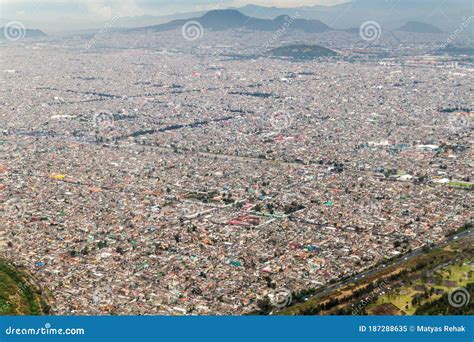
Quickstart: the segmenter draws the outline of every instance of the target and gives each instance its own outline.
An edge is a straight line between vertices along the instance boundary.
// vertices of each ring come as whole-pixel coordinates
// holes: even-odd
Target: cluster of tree
[[[307,298],[310,296],[315,294],[317,290],[314,288],[310,288],[308,289],[304,289],[297,292],[293,292],[292,295],[293,300],[297,302],[302,302]]]
[[[256,314],[263,315],[267,315],[270,311],[274,309],[274,307],[271,302],[271,301],[267,295],[261,299],[257,300],[257,306],[259,310]],[[304,289],[296,292],[292,292],[292,303],[299,303],[303,301],[310,296],[315,294],[317,290],[314,288],[310,288],[308,289]],[[268,276],[264,277],[264,279],[267,283],[267,287],[274,289],[276,289],[276,283],[272,281],[272,279]]]
[[[257,313],[257,314],[262,315],[267,315],[273,308],[273,306],[269,297],[267,296],[266,296],[261,299],[257,300],[257,306],[259,310]]]
[[[398,174],[398,170],[396,169],[388,169],[383,171],[385,177],[388,178],[392,176],[396,176]]]
[[[294,201],[288,205],[286,205],[284,209],[284,213],[287,215],[295,212],[305,208],[305,206],[296,202],[297,201]]]
[[[254,92],[231,92],[228,94],[235,95],[241,95],[257,97],[264,98],[277,97],[276,95],[272,93]]]
[[[381,284],[387,284],[406,277],[410,270],[404,269],[397,273],[382,279],[379,283],[375,282],[370,283],[364,287],[358,290],[353,292],[350,296],[346,296],[339,299],[332,299],[329,301],[320,305],[313,307],[306,308],[301,311],[301,315],[317,315],[322,311],[326,311],[331,309],[341,304],[345,303],[349,303],[357,299],[361,299],[368,294],[373,293],[377,288],[381,288]],[[345,307],[337,310],[335,314],[338,315],[345,315],[349,313],[352,313],[352,309],[349,307]],[[362,309],[358,311],[358,314],[363,315],[368,314]]]
[[[468,302],[463,305],[459,307],[455,307],[450,303],[449,299],[450,293],[445,293],[438,299],[424,304],[417,308],[414,315],[474,315],[474,298],[467,297]],[[474,293],[474,283],[469,283],[466,287],[467,293]]]
[[[438,111],[445,113],[451,113],[459,111],[467,112],[471,112],[471,109],[466,107],[456,106],[457,107],[453,107],[443,108]]]
[[[301,315],[316,315],[323,311],[327,311],[341,304],[347,303],[357,298],[358,299],[372,292],[380,285],[374,282],[373,282],[351,293],[351,295],[346,296],[339,298],[334,297],[327,301],[319,305],[314,307],[310,307],[302,310]],[[339,309],[339,311],[351,311],[348,307],[343,309]]]

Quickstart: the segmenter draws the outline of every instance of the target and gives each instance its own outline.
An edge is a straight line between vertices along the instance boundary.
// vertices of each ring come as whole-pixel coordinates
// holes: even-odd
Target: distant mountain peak
[[[16,27],[12,27],[6,26],[8,27],[0,27],[0,40],[5,40],[16,41],[21,40],[27,38],[38,38],[48,36],[44,32],[38,29],[28,29]]]
[[[197,19],[203,26],[216,29],[225,29],[226,27],[231,28],[242,26],[250,17],[248,17],[236,10],[230,9],[226,9],[224,10],[212,10],[203,15],[201,18]]]
[[[438,34],[443,32],[442,30],[435,26],[430,24],[416,21],[409,21],[401,27],[396,30],[401,31],[416,33],[427,33]]]
[[[243,19],[241,18],[247,18],[247,16],[246,16],[237,10],[233,9],[225,9],[221,10],[210,10],[200,18],[207,19],[205,18],[227,17],[231,17]]]

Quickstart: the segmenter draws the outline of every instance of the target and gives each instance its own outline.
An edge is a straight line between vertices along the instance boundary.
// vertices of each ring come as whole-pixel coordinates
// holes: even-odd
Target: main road
[[[321,287],[318,289],[316,294],[310,297],[310,299],[320,298],[321,297],[330,294],[339,289],[351,283],[355,283],[364,278],[372,276],[376,274],[387,267],[396,266],[405,263],[414,258],[426,252],[421,248],[412,251],[388,262],[361,272],[346,279],[340,281],[334,284]],[[430,250],[444,246],[453,241],[468,238],[472,238],[474,235],[474,230],[472,228],[447,237],[438,243],[431,246]],[[270,314],[280,311],[278,309]],[[281,309],[286,310],[287,308]]]

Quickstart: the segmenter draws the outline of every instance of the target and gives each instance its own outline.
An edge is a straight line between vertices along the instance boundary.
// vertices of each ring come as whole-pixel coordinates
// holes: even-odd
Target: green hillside
[[[26,274],[5,261],[0,259],[0,315],[38,315],[47,314],[49,307],[40,290],[31,282]]]

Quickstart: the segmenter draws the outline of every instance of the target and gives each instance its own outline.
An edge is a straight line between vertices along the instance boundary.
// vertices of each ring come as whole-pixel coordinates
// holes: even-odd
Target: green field
[[[390,293],[379,298],[367,311],[371,314],[371,308],[375,307],[382,304],[390,303],[398,308],[402,312],[408,315],[413,315],[420,306],[427,303],[441,298],[442,294],[450,292],[456,288],[461,287],[466,287],[468,283],[474,282],[474,267],[466,263],[457,263],[433,272],[429,275],[412,282],[411,285],[403,286]],[[423,297],[419,303],[413,304],[412,301],[416,295]],[[425,293],[429,295],[427,299],[423,296]],[[453,282],[449,284],[446,282]]]
[[[452,181],[447,183],[448,186],[462,188],[471,190],[474,189],[474,183],[464,182],[454,181]]]

